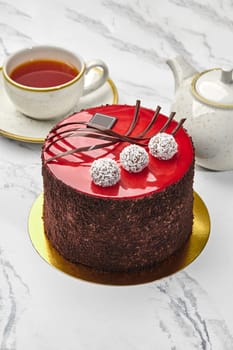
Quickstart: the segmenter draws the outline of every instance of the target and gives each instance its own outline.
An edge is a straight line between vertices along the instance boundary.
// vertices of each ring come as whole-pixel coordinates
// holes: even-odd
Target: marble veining
[[[183,0],[170,0],[170,2],[177,6],[182,8],[183,7],[187,8],[189,11],[193,11],[197,14],[202,16],[203,17],[228,28],[233,27],[233,23],[232,19],[228,17],[228,11],[224,12],[224,8],[225,6],[226,10],[231,9],[232,3],[231,1],[213,1],[212,4],[216,5],[211,7],[210,8],[209,4],[201,1]]]
[[[199,283],[186,272],[182,272],[176,276],[168,278],[167,280],[156,284],[153,288],[160,292],[161,296],[160,303],[164,312],[159,312],[158,323],[160,330],[166,334],[169,341],[169,346],[175,350],[182,349],[185,344],[184,338],[187,342],[187,346],[190,350],[193,349],[213,350],[211,349],[228,350],[233,349],[233,337],[229,329],[224,321],[218,313],[213,309],[207,293],[199,284]],[[174,319],[179,326],[176,333],[172,332]],[[179,337],[179,332],[182,332],[182,344],[180,344]],[[172,321],[167,322],[168,319]]]
[[[0,309],[1,313],[0,322],[0,350],[12,350],[17,349],[16,338],[16,332],[17,322],[21,315],[24,310],[26,304],[26,300],[29,294],[29,288],[18,274],[15,269],[11,264],[5,257],[3,252],[0,248],[0,279],[1,283],[0,292]]]
[[[32,176],[31,178],[33,171],[35,174],[38,170],[37,165],[33,165],[33,164],[24,168],[22,165],[16,164],[12,162],[8,161],[6,165],[5,161],[4,164],[0,164],[0,171],[4,168],[5,177],[1,178],[3,179],[3,183],[0,184],[0,190],[2,188],[10,190],[16,190],[20,191],[25,196],[27,192],[33,194],[35,198],[40,190],[40,187],[34,182]],[[17,178],[17,181],[14,180]]]
[[[161,24],[153,18],[149,21],[142,16],[140,9],[136,6],[125,4],[119,4],[119,2],[105,0],[103,4],[113,12],[118,14],[121,18],[123,17],[129,20],[133,24],[142,30],[146,32],[148,36],[165,40],[167,45],[174,49],[182,55],[189,56],[189,53],[186,49],[182,42],[176,38],[166,25],[168,20],[164,19],[164,23]],[[137,51],[138,48],[136,46],[134,52],[138,54],[144,54],[145,58],[157,64],[163,64],[166,56],[161,58],[160,50],[163,47],[159,46],[157,54],[152,47],[150,51],[140,49]]]

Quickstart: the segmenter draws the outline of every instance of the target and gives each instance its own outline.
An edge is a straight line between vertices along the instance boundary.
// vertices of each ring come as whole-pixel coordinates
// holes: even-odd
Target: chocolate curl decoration
[[[141,132],[138,136],[138,137],[142,137],[149,131],[156,121],[158,116],[161,109],[161,107],[159,106],[157,106],[156,110],[150,122],[143,132]]]
[[[157,106],[156,110],[149,124],[141,133],[134,137],[130,136],[134,129],[137,123],[140,109],[140,101],[137,99],[134,116],[128,129],[124,135],[118,133],[110,129],[105,128],[100,126],[93,126],[84,128],[79,126],[88,126],[88,122],[84,121],[76,122],[69,122],[59,125],[55,126],[52,130],[54,134],[49,136],[47,139],[47,145],[44,150],[48,151],[53,144],[64,139],[72,137],[83,137],[94,138],[98,140],[103,140],[105,142],[89,146],[85,146],[67,150],[49,158],[46,161],[46,163],[50,162],[62,157],[72,154],[81,152],[85,152],[102,148],[110,146],[115,144],[119,142],[126,142],[144,147],[146,147],[151,137],[157,134],[165,131],[171,123],[175,115],[175,112],[171,112],[170,116],[166,122],[155,134],[150,137],[144,137],[151,129],[155,123],[158,117],[161,107]],[[174,136],[184,123],[185,119],[181,119],[177,126],[172,130],[171,134]],[[59,130],[63,128],[67,126],[74,126],[68,130]]]
[[[170,133],[174,136],[184,123],[186,119],[184,118],[182,118],[177,125],[173,130],[173,131]]]
[[[127,136],[131,134],[131,133],[134,129],[137,123],[140,107],[141,102],[139,101],[141,100],[137,100],[136,103],[134,116],[130,126],[128,130],[125,134]]]

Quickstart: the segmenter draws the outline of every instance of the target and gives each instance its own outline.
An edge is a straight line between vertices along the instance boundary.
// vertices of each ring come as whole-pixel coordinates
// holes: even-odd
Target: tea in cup
[[[44,120],[56,118],[60,118],[66,115],[78,104],[80,97],[99,88],[105,83],[108,78],[108,67],[102,60],[94,60],[89,62],[85,62],[82,57],[66,49],[53,46],[35,46],[21,50],[9,56],[4,62],[2,71],[5,89],[10,99],[18,111],[32,118]],[[100,73],[97,79],[85,87],[85,76],[90,70],[96,68],[100,68]]]

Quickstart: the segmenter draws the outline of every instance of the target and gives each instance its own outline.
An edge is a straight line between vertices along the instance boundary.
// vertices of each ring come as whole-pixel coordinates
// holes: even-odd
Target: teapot
[[[232,69],[213,68],[201,72],[197,72],[194,67],[181,56],[178,56],[173,59],[166,60],[173,73],[175,81],[175,99],[171,110],[176,112],[176,119],[186,118],[184,126],[192,138],[195,149],[196,159],[196,163],[201,166],[213,170],[233,170],[233,84]]]

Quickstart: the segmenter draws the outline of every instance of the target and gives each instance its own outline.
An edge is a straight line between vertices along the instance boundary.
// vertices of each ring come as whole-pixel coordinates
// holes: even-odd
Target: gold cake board
[[[44,228],[42,216],[43,200],[43,193],[40,194],[34,202],[29,215],[28,223],[29,233],[33,246],[42,258],[48,263],[63,272],[76,278],[91,282],[109,285],[133,285],[151,282],[173,274],[186,267],[198,257],[204,248],[208,240],[210,232],[210,217],[206,206],[198,194],[194,191],[194,206],[193,210],[194,218],[192,233],[188,241],[182,249],[170,258],[152,268],[144,269],[139,271],[125,272],[109,272],[97,271],[89,267],[80,264],[78,265],[72,263],[63,258],[53,247],[47,238],[44,232]]]

